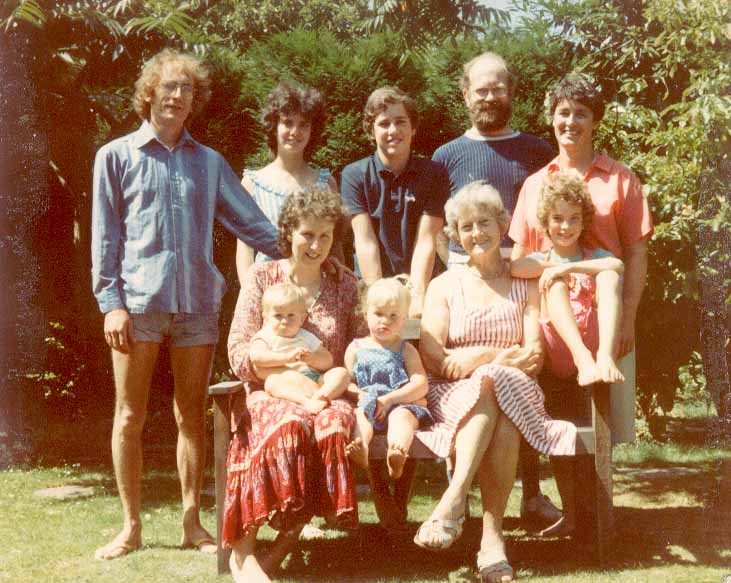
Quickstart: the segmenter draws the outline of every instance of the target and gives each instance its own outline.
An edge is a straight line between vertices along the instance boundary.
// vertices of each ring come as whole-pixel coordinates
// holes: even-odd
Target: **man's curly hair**
[[[278,219],[279,237],[279,246],[283,257],[290,257],[292,253],[292,235],[305,218],[315,218],[332,222],[335,226],[333,241],[338,240],[342,225],[344,215],[339,194],[326,186],[311,186],[302,191],[290,194],[285,200]]]
[[[193,82],[194,88],[191,118],[199,114],[205,107],[211,95],[209,72],[199,59],[190,54],[167,48],[156,54],[144,64],[141,74],[135,83],[135,91],[133,97],[133,106],[140,119],[149,120],[151,105],[148,100],[152,98],[161,78],[163,67],[169,63],[173,64],[190,77]]]
[[[325,102],[320,92],[313,88],[305,86],[298,87],[283,81],[270,93],[262,112],[262,124],[270,150],[276,157],[277,151],[277,127],[281,117],[296,114],[300,115],[311,124],[310,137],[304,151],[304,158],[308,161],[319,142],[324,128],[325,118]]]

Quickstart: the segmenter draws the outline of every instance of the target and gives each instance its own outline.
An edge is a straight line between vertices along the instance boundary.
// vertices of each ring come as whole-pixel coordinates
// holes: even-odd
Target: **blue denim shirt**
[[[213,262],[213,228],[214,218],[237,237],[255,249],[277,258],[281,256],[277,243],[277,231],[241,185],[237,176],[219,153],[194,141],[185,129],[176,147],[169,149],[159,140],[146,120],[137,131],[106,144],[96,154],[93,179],[92,244],[92,278],[94,293],[103,314],[120,307],[136,313],[156,312],[217,313],[225,290],[225,280]]]

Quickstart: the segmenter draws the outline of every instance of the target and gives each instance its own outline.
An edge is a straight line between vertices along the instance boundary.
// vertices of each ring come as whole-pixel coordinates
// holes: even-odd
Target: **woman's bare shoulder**
[[[460,278],[460,274],[455,269],[444,272],[430,281],[428,288],[429,292],[432,295],[436,294],[443,295],[452,287],[453,287],[456,280]]]

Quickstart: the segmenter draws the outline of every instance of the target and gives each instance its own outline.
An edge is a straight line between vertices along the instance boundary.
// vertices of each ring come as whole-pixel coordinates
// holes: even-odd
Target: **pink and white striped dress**
[[[455,381],[429,377],[428,406],[436,422],[427,430],[417,432],[416,437],[441,458],[452,454],[457,429],[478,401],[482,382],[485,377],[491,378],[495,385],[496,399],[501,410],[508,416],[532,447],[543,453],[554,455],[575,455],[577,429],[573,423],[551,419],[544,409],[544,395],[537,382],[517,368],[494,364],[486,364],[477,368],[470,377]],[[461,278],[457,278],[449,301],[450,321],[446,346],[452,348],[479,346],[506,348],[521,342],[523,331],[523,314],[527,299],[527,279],[513,279],[508,297],[485,306],[479,305],[466,305]]]

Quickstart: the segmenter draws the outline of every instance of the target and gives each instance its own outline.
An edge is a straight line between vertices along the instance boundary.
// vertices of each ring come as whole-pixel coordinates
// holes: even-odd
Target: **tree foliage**
[[[314,163],[336,170],[373,150],[359,122],[367,95],[379,85],[395,84],[417,97],[422,119],[414,146],[424,156],[464,131],[468,120],[458,85],[463,63],[485,49],[503,54],[519,77],[511,125],[553,141],[542,105],[549,84],[576,68],[594,77],[611,103],[597,137],[598,145],[639,173],[651,203],[656,229],[652,243],[649,283],[639,321],[640,383],[648,409],[654,394],[665,407],[671,404],[677,371],[698,348],[699,302],[705,298],[699,277],[713,278],[712,291],[728,290],[728,243],[722,236],[729,216],[728,171],[731,70],[730,4],[708,0],[647,0],[643,2],[588,0],[517,0],[522,18],[507,27],[506,13],[474,0],[349,0],[334,4],[325,0],[266,0],[256,3],[233,0],[80,0],[63,4],[47,0],[4,0],[0,5],[0,33],[21,59],[33,92],[27,98],[30,115],[16,119],[22,134],[43,136],[43,147],[24,156],[42,155],[48,173],[47,202],[35,208],[45,216],[48,235],[36,242],[48,271],[44,300],[49,319],[64,322],[68,338],[82,338],[84,360],[96,361],[88,346],[96,342],[102,348],[99,317],[89,291],[89,180],[94,152],[101,143],[130,131],[139,122],[131,107],[132,86],[143,61],[167,45],[196,52],[212,67],[213,94],[206,112],[189,127],[195,137],[222,152],[238,172],[245,165],[263,165],[268,154],[257,118],[268,91],[282,78],[318,87],[327,98],[327,125]],[[218,232],[216,258],[235,289],[231,240],[226,234]],[[226,366],[222,347],[217,362],[222,371]],[[668,350],[653,352],[659,344]]]
[[[572,67],[594,76],[611,103],[598,136],[600,145],[640,175],[651,204],[656,227],[650,250],[649,283],[641,312],[639,349],[641,361],[639,381],[647,405],[655,393],[665,409],[672,404],[678,366],[687,362],[696,343],[699,317],[699,277],[729,263],[731,258],[720,249],[703,249],[696,254],[699,229],[721,225],[729,210],[713,195],[702,203],[701,178],[711,179],[707,173],[716,161],[728,157],[731,108],[731,42],[730,37],[731,5],[710,0],[649,0],[642,3],[624,2],[540,0],[537,19],[550,22],[556,32],[554,42],[572,57]],[[717,181],[709,189],[728,201],[728,188]],[[711,354],[704,354],[704,360],[723,358],[723,347]],[[719,293],[730,290],[727,283],[716,288]],[[715,201],[714,210],[707,206]]]

